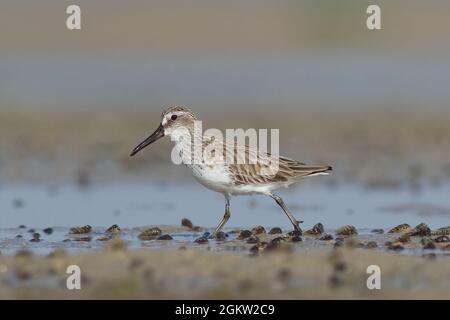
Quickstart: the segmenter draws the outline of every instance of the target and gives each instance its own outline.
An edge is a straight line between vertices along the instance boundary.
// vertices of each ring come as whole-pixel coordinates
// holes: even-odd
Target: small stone
[[[29,228],[27,232],[30,233],[35,233],[35,229],[34,228],[30,228],[30,230]]]
[[[422,223],[418,225],[411,231],[410,235],[413,236],[429,236],[431,235],[431,231],[429,227],[426,224]]]
[[[171,236],[168,234],[164,234],[160,236],[156,239],[159,240],[173,240],[172,236]]]
[[[205,237],[200,237],[194,240],[194,242],[198,244],[205,244],[209,242],[207,238]]]
[[[333,240],[333,236],[329,234],[323,234],[325,235],[321,235],[323,236],[319,238],[319,240],[326,241]]]
[[[69,233],[72,234],[86,234],[91,232],[92,231],[92,227],[89,225],[88,225],[81,227],[77,227],[71,228]]]
[[[275,228],[271,228],[269,232],[269,234],[273,235],[274,234],[280,234],[282,233],[282,229],[278,227],[273,227]]]
[[[359,234],[358,233],[355,227],[351,225],[346,225],[342,227],[337,229],[336,232],[337,235],[348,236],[355,235]]]
[[[32,242],[39,242],[41,241],[40,236],[40,234],[38,233],[33,233],[33,238],[29,241]]]
[[[24,225],[19,225],[18,229],[19,228],[20,229],[24,229],[27,227]]]
[[[248,230],[242,230],[239,234],[237,238],[239,240],[243,240],[251,236],[252,236],[252,232]]]
[[[249,237],[248,237],[246,241],[247,243],[251,244],[255,244],[259,242],[259,238],[257,236],[253,235]]]
[[[397,226],[388,231],[388,233],[394,233],[407,232],[411,231],[411,228],[409,224],[404,223]]]
[[[49,227],[50,228],[47,228],[43,229],[43,232],[48,235],[51,235],[53,233],[53,229]]]
[[[188,219],[187,218],[183,218],[181,222],[181,225],[190,229],[193,229],[194,227],[193,223]]]
[[[216,233],[214,237],[214,239],[222,241],[226,239],[227,236],[226,235],[223,231],[220,231]]]
[[[370,241],[366,243],[365,248],[370,249],[377,248],[378,246],[377,242],[373,241]]]
[[[106,230],[106,232],[115,234],[120,233],[121,229],[120,228],[117,224],[115,224],[113,225]]]
[[[399,242],[394,242],[396,243],[391,243],[386,247],[390,250],[396,251],[400,251],[404,249],[404,246]]]
[[[355,247],[358,248],[365,248],[366,244],[365,246],[365,243],[361,242],[359,242],[355,244]]]
[[[144,230],[140,233],[138,237],[141,240],[151,240],[155,239],[162,234],[162,232],[159,228],[155,227]]]
[[[305,231],[305,235],[320,235],[324,232],[324,228],[322,224],[323,223],[316,223],[318,224],[314,225],[312,229],[308,230]]]
[[[421,241],[421,242],[423,245],[423,249],[435,249],[436,247],[436,246],[432,240],[428,238],[423,238]]]
[[[382,229],[373,229],[369,232],[379,234],[383,234],[384,232],[384,230]]]
[[[406,233],[407,234],[404,234],[397,238],[396,242],[406,243],[409,242],[411,237],[410,236],[410,235]]]
[[[300,230],[294,230],[287,233],[288,236],[296,236],[294,235],[302,236],[302,231]]]
[[[444,243],[449,242],[449,237],[444,235],[443,235],[441,236],[440,236],[434,239],[435,242],[440,243]]]
[[[266,233],[266,231],[264,227],[260,225],[259,225],[255,227],[251,230],[252,233],[256,235]]]
[[[19,239],[24,237],[21,235],[16,235],[15,239],[16,238],[18,238]]]

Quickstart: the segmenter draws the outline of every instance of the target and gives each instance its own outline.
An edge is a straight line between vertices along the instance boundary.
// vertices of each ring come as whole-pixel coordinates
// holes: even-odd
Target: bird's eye
[[[176,116],[175,114],[171,116],[171,120],[173,121],[177,119],[177,114]]]

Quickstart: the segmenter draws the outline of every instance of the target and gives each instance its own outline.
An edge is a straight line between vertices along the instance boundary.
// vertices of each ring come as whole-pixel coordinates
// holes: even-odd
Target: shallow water
[[[194,240],[214,227],[223,216],[223,200],[221,196],[204,189],[200,185],[187,183],[162,183],[97,186],[82,188],[74,186],[51,187],[33,186],[4,187],[0,189],[0,249],[3,254],[12,254],[24,246],[40,253],[47,253],[58,247],[64,247],[70,251],[89,250],[103,247],[107,241],[97,241],[111,224],[118,224],[122,229],[122,237],[130,247],[167,247],[192,246]],[[330,187],[304,184],[296,189],[280,193],[297,218],[304,221],[302,228],[307,230],[320,221],[329,232],[346,224],[354,225],[358,230],[360,240],[386,241],[385,236],[371,234],[370,230],[376,228],[388,229],[402,223],[407,223],[413,226],[425,221],[433,230],[450,224],[450,200],[448,196],[450,187],[430,188],[417,193],[406,190],[369,190],[351,186]],[[271,198],[262,196],[236,197],[232,199],[232,215],[225,231],[241,228],[250,229],[258,224],[267,228],[277,226],[288,232],[291,228],[288,220]],[[174,241],[140,241],[137,237],[140,231],[149,225],[166,225],[162,232],[172,234]],[[68,235],[70,227],[92,225],[94,229],[90,241],[79,241]],[[187,231],[178,227],[182,218],[189,218],[194,224],[206,228],[200,232]],[[234,250],[241,245],[232,242],[227,246],[220,242],[210,241],[208,245],[214,249]],[[304,238],[303,248],[314,248],[323,244]],[[30,228],[41,234],[41,242],[30,242],[32,235]],[[55,231],[50,235],[44,234],[41,229],[51,226]],[[235,234],[229,233],[229,240],[233,239]]]

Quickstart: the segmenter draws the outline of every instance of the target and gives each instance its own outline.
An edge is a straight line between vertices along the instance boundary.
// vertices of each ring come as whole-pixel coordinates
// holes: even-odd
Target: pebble
[[[117,224],[115,224],[113,225],[106,230],[106,232],[111,233],[116,233],[114,234],[120,233],[121,229],[120,228]]]
[[[436,247],[436,246],[432,240],[428,238],[422,238],[421,242],[423,245],[423,249],[435,249]]]
[[[337,235],[349,236],[353,235],[357,235],[358,233],[355,227],[351,225],[346,225],[342,227],[337,229],[336,232]]]
[[[298,242],[302,241],[302,240],[301,236],[297,235],[295,235],[289,239],[291,240],[289,241],[294,242]]]
[[[194,231],[201,231],[202,228],[198,226],[195,226],[189,219],[185,218],[184,217],[181,221],[181,225],[190,229]]]
[[[252,236],[252,232],[248,230],[242,230],[239,234],[237,238],[239,240],[243,240],[251,236]]]
[[[87,226],[77,227],[71,228],[69,233],[72,234],[86,234],[91,232],[92,231],[92,227],[89,225],[85,225]]]
[[[33,233],[33,238],[29,241],[32,242],[39,242],[41,241],[40,236],[40,234],[38,233]]]
[[[192,222],[188,219],[187,218],[183,218],[181,221],[181,225],[190,229],[192,229],[194,226]]]
[[[53,233],[53,229],[49,227],[50,228],[47,228],[43,229],[43,232],[48,235],[51,235]]]
[[[227,236],[223,231],[220,231],[216,233],[214,238],[217,240],[221,240],[219,241],[225,240]]]
[[[259,238],[257,236],[253,235],[249,237],[248,237],[246,241],[247,243],[251,244],[255,244],[259,242]]]
[[[431,235],[431,231],[429,227],[426,224],[422,223],[418,225],[411,231],[410,235],[413,236],[429,236]]]
[[[160,236],[156,239],[159,240],[173,240],[172,236],[171,236],[168,234],[164,234]]]
[[[369,232],[379,234],[383,234],[384,232],[384,230],[382,229],[373,229]]]
[[[370,241],[365,244],[365,248],[370,249],[377,248],[378,246],[377,242],[373,241]]]
[[[200,237],[194,240],[195,243],[200,244],[205,244],[209,242],[208,238],[201,236],[203,237]]]
[[[326,241],[333,240],[333,236],[329,234],[323,234],[325,235],[321,235],[323,236],[318,239],[320,240]]]
[[[406,243],[409,242],[411,237],[410,236],[407,232],[406,234],[404,234],[397,238],[396,242]]]
[[[387,245],[387,248],[390,250],[396,251],[400,251],[404,249],[404,246],[399,242],[394,242],[396,243],[391,243]]]
[[[316,223],[318,224],[314,225],[312,229],[305,231],[305,234],[308,235],[320,235],[324,232],[324,228],[322,223]]]
[[[273,227],[275,228],[270,229],[269,234],[273,235],[274,234],[280,234],[282,233],[282,229],[278,227]]]
[[[411,230],[411,228],[409,224],[403,223],[405,224],[401,224],[389,230],[388,233],[394,233],[407,232]]]
[[[264,227],[260,225],[259,225],[255,227],[251,230],[252,233],[256,235],[266,233],[266,231]]]
[[[440,236],[434,239],[435,242],[440,243],[445,243],[450,241],[448,236],[443,235],[441,236]]]
[[[301,231],[295,230],[291,231],[286,234],[289,236],[294,236],[298,235],[296,236],[300,236],[302,235],[302,231],[300,230]]]
[[[159,228],[155,227],[152,227],[154,228],[147,229],[141,232],[138,237],[141,240],[151,240],[155,239],[162,234],[162,232]]]

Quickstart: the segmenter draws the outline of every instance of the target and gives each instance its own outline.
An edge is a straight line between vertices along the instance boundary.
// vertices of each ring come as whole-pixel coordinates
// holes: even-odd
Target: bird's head
[[[188,109],[184,107],[180,106],[172,106],[165,110],[162,114],[160,123],[157,129],[146,139],[133,149],[133,150],[129,156],[133,156],[146,147],[156,141],[165,136],[171,136],[180,129],[187,129],[192,128],[196,119],[195,115]]]

